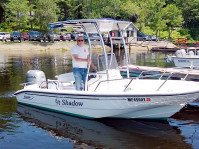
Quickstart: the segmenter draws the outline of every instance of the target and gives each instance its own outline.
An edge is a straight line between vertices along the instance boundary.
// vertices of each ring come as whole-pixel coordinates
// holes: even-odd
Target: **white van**
[[[0,32],[0,41],[6,41],[10,40],[10,33],[6,32]]]

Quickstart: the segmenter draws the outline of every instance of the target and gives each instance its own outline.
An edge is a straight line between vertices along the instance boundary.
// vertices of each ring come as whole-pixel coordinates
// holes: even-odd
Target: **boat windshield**
[[[108,65],[109,69],[118,69],[118,64],[114,53],[110,54],[112,53],[108,53],[107,56],[108,61]],[[105,61],[105,57],[102,53],[101,55],[98,55],[98,70],[101,71],[106,70],[106,67],[104,61]]]

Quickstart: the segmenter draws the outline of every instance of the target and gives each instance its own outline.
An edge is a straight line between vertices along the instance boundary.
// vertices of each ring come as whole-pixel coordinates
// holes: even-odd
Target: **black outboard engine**
[[[47,84],[46,82],[46,78],[44,72],[39,70],[29,70],[27,73],[26,77],[26,81],[27,85],[38,84],[38,86],[42,88],[46,88]]]

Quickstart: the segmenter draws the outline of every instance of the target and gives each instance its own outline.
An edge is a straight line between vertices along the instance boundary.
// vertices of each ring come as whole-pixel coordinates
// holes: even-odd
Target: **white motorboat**
[[[199,51],[197,51],[195,47],[190,47],[186,49],[187,50],[183,49],[177,50],[173,56],[168,56],[165,58],[166,62],[171,63],[169,62],[174,62],[174,65],[177,67],[188,67],[192,68],[195,67],[199,67]]]
[[[90,50],[90,56],[92,53],[92,39],[89,35],[89,33],[95,33],[99,34],[99,39],[101,42],[104,54],[98,56],[98,71],[94,73],[88,72],[84,91],[75,91],[73,74],[70,73],[59,75],[56,80],[46,80],[44,72],[37,70],[30,70],[27,74],[27,82],[23,84],[24,88],[16,92],[15,93],[18,102],[27,105],[53,111],[72,115],[87,118],[129,118],[152,119],[166,119],[176,113],[188,103],[193,101],[199,98],[199,82],[180,80],[168,80],[170,79],[163,80],[155,79],[157,80],[132,78],[129,77],[128,62],[128,56],[123,35],[123,31],[131,22],[113,20],[111,19],[83,19],[79,20],[72,20],[52,23],[51,26],[68,26],[77,28],[81,27],[86,33],[88,38]],[[113,52],[113,47],[112,40],[119,39],[123,42],[125,53],[127,69],[127,78],[122,78],[115,56]],[[118,30],[120,33],[120,37],[113,37],[109,35],[111,46],[111,53],[107,54],[105,45],[102,37],[102,33],[111,31],[112,30]],[[91,78],[89,77],[94,75],[95,77]],[[105,67],[105,70],[101,69]]]

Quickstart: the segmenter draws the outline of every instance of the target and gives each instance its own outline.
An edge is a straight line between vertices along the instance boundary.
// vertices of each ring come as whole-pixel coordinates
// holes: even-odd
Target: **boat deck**
[[[130,76],[132,77],[136,77],[143,73],[143,75],[148,75],[161,74],[165,72],[166,73],[176,73],[170,78],[175,79],[180,79],[184,78],[187,74],[189,74],[186,80],[199,81],[199,68],[193,68],[195,69],[177,67],[169,68],[154,67],[146,66],[130,65],[129,64],[129,68]],[[126,73],[126,66],[120,66],[120,70],[122,75],[124,76]]]

